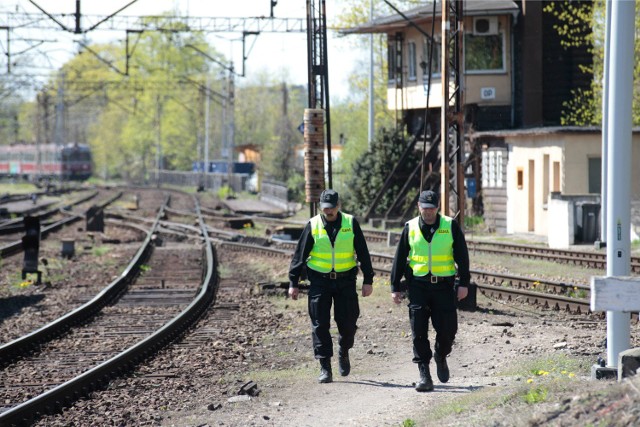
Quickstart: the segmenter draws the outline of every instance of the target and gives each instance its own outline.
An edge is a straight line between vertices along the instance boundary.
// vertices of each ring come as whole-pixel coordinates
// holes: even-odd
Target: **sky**
[[[257,36],[247,36],[246,43],[245,81],[263,69],[280,78],[285,72],[290,83],[307,85],[307,46],[306,32],[262,33]],[[270,0],[138,0],[117,14],[123,16],[157,15],[167,11],[177,10],[181,15],[204,17],[254,17],[270,15]],[[353,46],[346,40],[328,31],[329,88],[332,101],[348,96],[348,76],[357,65],[356,58],[367,59],[363,51],[354,55]],[[47,51],[46,59],[42,54],[42,63],[58,69],[79,47],[74,41],[83,37],[60,30],[50,30],[36,34],[36,30],[22,31],[12,31],[11,38],[16,40],[11,44],[12,55],[21,51],[17,40],[22,37],[49,41],[38,47],[39,51]],[[234,61],[235,69],[242,72],[242,42],[240,33],[209,33],[207,40],[219,51]],[[80,0],[81,14],[107,16],[129,4],[133,0]],[[273,15],[278,18],[300,18],[306,21],[306,0],[278,0]],[[52,14],[75,14],[76,0],[32,0],[41,8]],[[4,25],[2,20],[10,10],[30,13],[42,13],[29,0],[0,0],[0,25]],[[126,37],[123,31],[94,30],[86,35],[91,42],[103,42],[111,40],[122,40]],[[329,21],[338,12],[331,1],[325,3]],[[7,47],[5,34],[0,34],[0,48],[4,55]],[[51,70],[41,69],[40,74]],[[7,71],[3,69],[0,74]],[[236,83],[242,85],[243,81]]]

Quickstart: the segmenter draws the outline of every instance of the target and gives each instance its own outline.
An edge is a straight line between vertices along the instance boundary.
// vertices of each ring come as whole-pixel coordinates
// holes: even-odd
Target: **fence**
[[[189,172],[169,171],[163,170],[158,173],[156,171],[153,175],[158,183],[161,184],[180,186],[187,186],[200,187],[206,190],[216,191],[226,185],[233,189],[233,191],[238,192],[243,191],[247,189],[247,184],[250,178],[250,174],[240,174]]]
[[[288,190],[286,185],[282,183],[271,181],[263,180],[260,187],[260,199],[274,205],[287,210],[289,209],[288,196]]]

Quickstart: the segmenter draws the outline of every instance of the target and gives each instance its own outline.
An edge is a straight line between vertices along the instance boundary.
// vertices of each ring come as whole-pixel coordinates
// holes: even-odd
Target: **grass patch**
[[[106,254],[110,251],[110,248],[107,246],[97,246],[99,247],[94,247],[92,250],[92,255],[96,257],[100,257],[105,255]]]
[[[549,277],[553,279],[555,277],[572,277],[578,283],[582,283],[586,284],[590,282],[592,276],[598,276],[603,274],[602,270],[571,266],[567,264],[555,263],[543,260],[538,260],[516,257],[508,257],[491,254],[485,254],[475,253],[470,249],[471,269],[495,271],[497,265],[508,271],[508,273],[526,276],[531,276],[534,271],[536,277]]]
[[[30,183],[10,183],[4,182],[6,183],[0,183],[0,194],[8,193],[15,194],[29,194],[35,192],[40,191],[36,186]]]

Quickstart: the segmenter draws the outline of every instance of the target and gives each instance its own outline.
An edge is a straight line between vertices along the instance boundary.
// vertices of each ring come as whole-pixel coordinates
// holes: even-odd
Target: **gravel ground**
[[[351,351],[352,373],[347,377],[339,377],[335,360],[333,384],[317,384],[318,366],[312,356],[305,296],[297,301],[287,300],[281,290],[267,294],[255,283],[286,276],[287,262],[248,255],[221,252],[221,273],[225,278],[215,308],[179,343],[162,352],[129,377],[112,383],[106,391],[95,394],[93,400],[80,401],[62,415],[43,419],[38,425],[292,426],[534,426],[635,425],[640,422],[638,382],[591,381],[590,370],[597,357],[604,354],[605,325],[600,319],[541,310],[516,303],[508,305],[480,297],[477,312],[459,312],[459,333],[449,362],[452,378],[447,384],[440,384],[432,370],[436,386],[432,393],[416,393],[411,385],[419,376],[411,360],[410,331],[405,307],[392,305],[385,282],[376,282],[373,296],[361,299],[361,316],[355,348]],[[256,385],[248,394],[240,394],[242,387]],[[632,334],[637,337],[638,327],[633,325]]]
[[[386,281],[376,280],[372,297],[361,298],[361,315],[355,348],[351,351],[352,371],[348,377],[339,377],[335,359],[333,384],[317,384],[318,364],[313,360],[306,297],[294,302],[285,298],[284,291],[267,291],[257,283],[285,280],[289,260],[220,251],[222,284],[215,307],[180,341],[148,360],[147,364],[59,414],[42,418],[36,425],[48,426],[141,425],[194,426],[494,426],[596,426],[640,425],[640,381],[592,381],[589,370],[599,356],[604,356],[605,322],[597,317],[578,316],[543,310],[514,302],[507,304],[479,296],[477,312],[459,312],[459,331],[450,360],[451,380],[446,384],[439,383],[432,368],[436,389],[429,393],[416,393],[411,384],[419,378],[417,368],[411,361],[410,331],[406,306],[393,306]],[[91,274],[114,274],[97,263]],[[633,323],[632,345],[638,346],[638,325]],[[6,335],[13,333],[6,322],[2,326]],[[48,294],[33,314],[50,298]],[[240,394],[244,385],[249,394]],[[26,305],[23,314],[31,311]]]

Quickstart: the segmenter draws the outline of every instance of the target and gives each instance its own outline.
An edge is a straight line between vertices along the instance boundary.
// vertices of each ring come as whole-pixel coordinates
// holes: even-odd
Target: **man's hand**
[[[468,288],[465,286],[458,286],[457,292],[457,296],[458,300],[459,301],[467,297],[468,293]]]
[[[292,300],[296,300],[298,299],[299,289],[298,287],[292,287],[290,286],[288,290],[288,294],[289,296]]]
[[[400,292],[392,292],[391,295],[392,299],[395,304],[400,304],[402,299],[402,293]]]
[[[365,297],[366,297],[372,294],[373,290],[373,288],[372,284],[364,284],[363,282],[362,291],[362,296]]]

